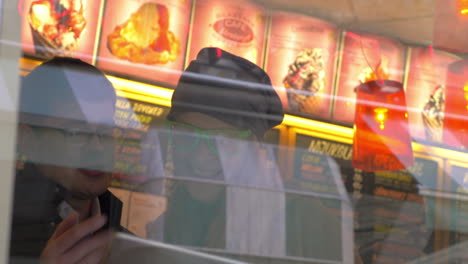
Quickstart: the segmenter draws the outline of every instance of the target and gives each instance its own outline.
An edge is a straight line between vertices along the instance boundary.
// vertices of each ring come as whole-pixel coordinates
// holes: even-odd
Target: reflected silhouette
[[[172,98],[172,107],[168,116],[164,129],[158,129],[161,141],[167,143],[165,174],[167,178],[161,194],[167,196],[167,206],[165,214],[155,222],[148,225],[148,236],[153,239],[162,239],[166,242],[199,248],[217,248],[238,254],[266,256],[284,255],[285,247],[285,201],[281,179],[273,158],[263,146],[262,140],[267,131],[280,124],[283,118],[281,103],[267,74],[260,68],[249,61],[216,48],[206,48],[201,50],[197,57],[183,73]],[[158,189],[153,182],[151,189]]]
[[[113,155],[115,144],[113,132],[116,95],[113,86],[101,72],[93,66],[77,59],[57,57],[40,65],[22,80],[22,84],[19,105],[19,122],[17,142],[18,162],[14,198],[10,255],[13,262],[22,259],[34,259],[40,257],[42,263],[56,263],[64,260],[68,263],[99,263],[106,254],[106,246],[112,237],[108,229],[123,230],[120,226],[121,202],[107,190],[112,179]]]

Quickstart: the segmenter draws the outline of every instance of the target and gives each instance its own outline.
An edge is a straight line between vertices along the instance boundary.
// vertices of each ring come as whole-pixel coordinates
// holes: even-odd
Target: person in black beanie
[[[10,264],[27,260],[34,262],[40,258],[40,263],[99,263],[106,253],[106,248],[111,238],[110,227],[116,231],[123,230],[120,226],[122,203],[107,190],[112,179],[113,157],[115,146],[113,132],[116,95],[113,87],[105,75],[93,66],[77,59],[57,57],[38,66],[22,80],[19,104],[19,121],[17,143],[18,162],[15,183],[10,252]]]
[[[170,180],[169,187],[166,192],[168,203],[164,218],[163,241],[170,243],[198,247],[219,248],[242,254],[251,254],[271,256],[284,254],[284,194],[277,191],[282,188],[282,182],[276,167],[267,165],[273,160],[266,158],[262,144],[265,133],[282,122],[284,115],[281,102],[272,85],[269,77],[261,68],[247,60],[217,48],[203,48],[182,74],[172,98],[172,106],[168,115],[166,125],[169,144],[167,158],[172,166],[166,166],[166,173]]]

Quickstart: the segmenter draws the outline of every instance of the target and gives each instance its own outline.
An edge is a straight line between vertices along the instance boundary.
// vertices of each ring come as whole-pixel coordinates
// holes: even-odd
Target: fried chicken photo
[[[115,56],[121,59],[130,61],[135,63],[152,64],[164,64],[177,59],[180,49],[179,41],[172,32],[169,31],[169,11],[165,5],[148,2],[144,4],[135,12],[131,15],[129,19],[122,24],[115,27],[114,31],[107,37],[107,46],[110,52]]]

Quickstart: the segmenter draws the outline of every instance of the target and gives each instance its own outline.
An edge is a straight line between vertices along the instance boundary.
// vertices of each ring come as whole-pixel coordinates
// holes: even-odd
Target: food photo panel
[[[98,28],[102,5],[102,0],[21,0],[18,5],[18,11],[22,18],[22,50],[26,55],[40,59],[48,59],[54,56],[67,56],[79,58],[89,63],[93,62],[95,48]]]
[[[167,0],[107,0],[103,22],[103,29],[101,34],[98,61],[98,67],[104,70],[123,77],[130,77],[134,79],[172,85],[176,84],[183,68],[192,2],[188,0],[171,1]]]
[[[295,115],[317,117],[321,119],[330,119],[331,94],[333,90],[339,32],[337,27],[325,21],[292,13],[276,12],[272,14],[266,61],[266,69],[282,101],[284,109],[288,112]]]

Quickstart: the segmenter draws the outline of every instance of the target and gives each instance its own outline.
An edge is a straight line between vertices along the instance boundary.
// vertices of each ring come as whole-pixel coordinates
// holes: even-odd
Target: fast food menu
[[[154,82],[159,82],[170,85],[176,84],[183,69],[184,63],[191,11],[192,1],[188,0],[171,1],[167,0],[107,0],[105,9],[101,35],[97,66],[102,69],[120,75],[130,76]]]
[[[409,110],[408,115],[412,138],[435,142],[442,142],[442,131],[445,100],[445,83],[448,65],[460,59],[460,58],[452,54],[428,48],[411,48],[411,52],[409,68],[407,79],[406,91],[407,105]]]
[[[295,147],[296,151],[294,159],[294,170],[293,174],[295,179],[288,184],[301,184],[296,186],[291,185],[289,188],[312,191],[317,193],[321,193],[338,195],[339,193],[334,180],[331,174],[332,172],[326,159],[326,155],[332,157],[339,167],[341,174],[343,184],[348,191],[352,191],[353,185],[354,170],[351,165],[352,150],[352,146],[348,144],[332,141],[301,134],[296,134],[296,143]]]
[[[283,12],[274,12],[271,17],[270,31],[266,61],[266,70],[270,76],[273,84],[276,88],[285,109],[289,112],[296,115],[312,115],[326,119],[330,118],[331,95],[333,89],[339,31],[337,27],[324,21],[296,14]]]
[[[207,47],[217,47],[249,60],[261,67],[263,62],[265,34],[267,22],[267,14],[265,8],[250,1],[246,0],[228,1],[230,0],[196,0],[193,22],[193,28],[191,34],[190,46],[188,52],[187,63],[193,60],[201,49]]]
[[[354,91],[356,87],[362,83],[372,80],[381,79],[386,79],[399,81],[403,81],[405,58],[405,49],[403,45],[396,41],[379,36],[349,32],[344,32],[344,46],[342,51],[339,78],[337,82],[333,115],[333,120],[339,123],[349,124],[350,125],[354,123],[355,105],[356,96]]]
[[[287,255],[297,257],[336,261],[342,262],[347,256],[346,245],[351,245],[352,241],[347,241],[348,235],[352,235],[352,225],[345,227],[344,222],[352,223],[349,218],[353,215],[346,206],[348,198],[344,185],[350,179],[349,174],[338,175],[339,171],[335,167],[334,161],[339,164],[340,170],[346,167],[346,159],[351,154],[351,146],[314,137],[296,132],[295,138],[293,177],[284,180],[284,185],[286,192],[286,215]],[[335,159],[330,161],[328,156]]]
[[[89,63],[93,60],[97,29],[102,0],[26,0],[20,1],[19,12],[22,17],[22,49],[25,54],[42,59],[50,58],[56,55],[75,57],[79,58]]]
[[[394,263],[407,262],[417,258],[422,255],[425,248],[432,248],[430,240],[431,230],[427,221],[434,221],[427,218],[428,212],[422,196],[418,194],[418,184],[430,189],[438,189],[438,163],[421,157],[417,157],[413,166],[406,171],[371,173],[353,169],[351,165],[352,149],[351,145],[306,135],[296,134],[296,146],[294,178],[301,178],[301,190],[311,190],[315,192],[331,194],[330,179],[326,177],[325,162],[319,158],[326,154],[333,158],[339,166],[344,185],[353,199],[354,206],[355,230],[354,239],[364,263]],[[310,151],[303,151],[304,147]]]
[[[111,185],[114,187],[132,190],[137,186],[151,178],[160,177],[162,172],[161,146],[157,140],[148,140],[148,134],[150,127],[163,121],[169,110],[168,108],[122,98],[118,98],[116,103],[115,122],[118,127],[116,130],[117,142],[115,150],[114,179]]]
[[[362,255],[364,262],[381,263],[405,263],[418,258],[427,253],[428,249],[433,250],[433,242],[430,238],[433,231],[431,227],[432,219],[427,219],[427,215],[431,215],[423,198],[419,193],[419,185],[436,190],[438,182],[438,162],[431,160],[417,157],[413,166],[404,171],[388,172],[362,173],[365,180],[362,191],[363,195],[356,205],[356,213],[358,217],[358,228],[356,232],[356,238],[363,247],[359,250],[366,253]]]

